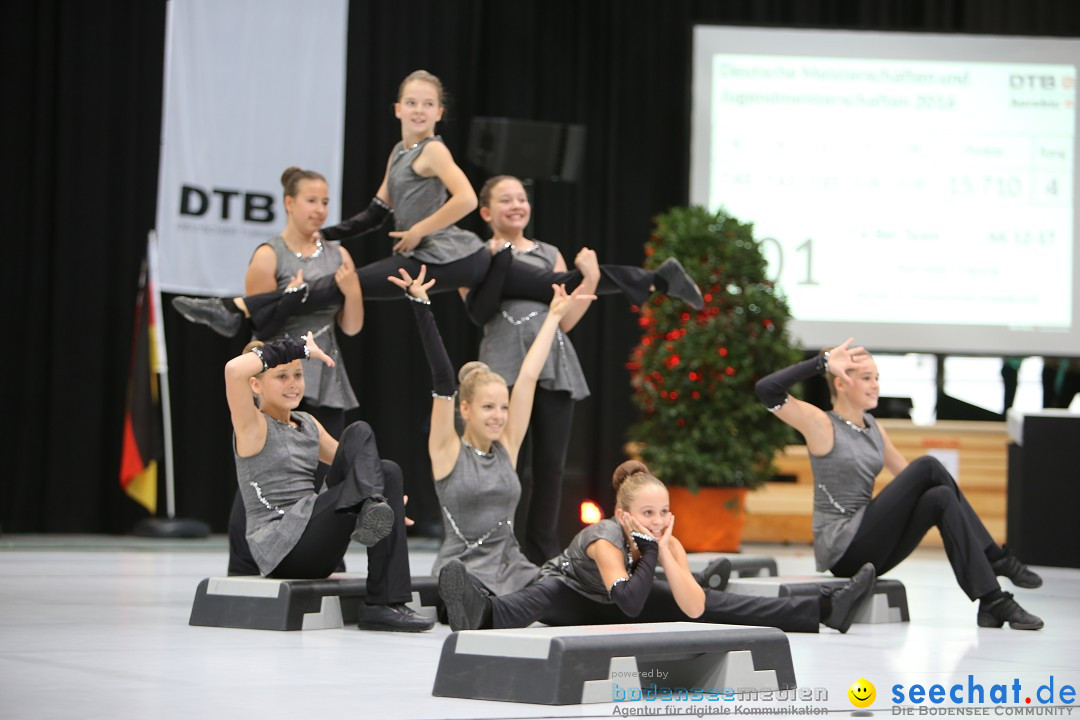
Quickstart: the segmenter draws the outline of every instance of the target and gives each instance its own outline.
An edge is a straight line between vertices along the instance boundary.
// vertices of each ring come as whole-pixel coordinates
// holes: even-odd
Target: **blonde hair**
[[[636,460],[629,460],[619,465],[613,473],[612,484],[616,494],[616,507],[624,511],[629,510],[638,492],[643,488],[649,485],[656,485],[662,488],[666,488],[662,481],[655,477],[644,463]]]
[[[505,379],[500,375],[491,370],[487,364],[480,361],[471,361],[463,365],[458,374],[460,396],[462,401],[471,403],[477,388],[485,384],[494,383],[507,387]]]

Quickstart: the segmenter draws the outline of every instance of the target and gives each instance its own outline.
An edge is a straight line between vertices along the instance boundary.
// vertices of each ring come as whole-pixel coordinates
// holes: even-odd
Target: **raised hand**
[[[552,284],[553,297],[549,307],[549,314],[557,319],[561,319],[570,309],[575,302],[580,302],[591,301],[598,298],[595,294],[585,294],[580,286],[576,288],[572,293],[568,294],[565,289],[565,285],[556,285]]]
[[[436,282],[435,278],[426,281],[426,265],[421,265],[421,268],[415,280],[405,268],[399,268],[400,277],[388,276],[387,280],[402,289],[411,296],[423,301],[428,301],[428,291]]]
[[[313,334],[310,330],[305,337],[305,342],[309,355],[309,359],[316,359],[322,361],[326,366],[333,367],[336,362],[322,350],[318,346],[314,339]]]
[[[858,370],[869,358],[863,346],[853,348],[849,347],[855,339],[849,338],[844,342],[828,351],[829,355],[828,362],[828,372],[839,378],[844,385],[849,385],[853,382],[846,373],[850,370]]]

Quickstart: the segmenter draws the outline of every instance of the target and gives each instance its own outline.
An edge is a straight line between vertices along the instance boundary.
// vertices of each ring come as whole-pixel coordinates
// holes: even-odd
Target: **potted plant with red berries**
[[[642,336],[629,361],[639,421],[629,431],[643,460],[670,487],[672,512],[677,516],[677,535],[689,551],[737,551],[747,490],[762,486],[774,473],[772,458],[793,439],[788,427],[770,418],[754,392],[754,383],[769,372],[797,361],[802,355],[791,343],[787,330],[790,314],[786,301],[766,275],[767,263],[749,225],[721,211],[712,213],[701,207],[676,207],[657,217],[655,230],[646,245],[647,267],[656,267],[668,257],[678,257],[704,293],[705,305],[699,312],[656,295],[639,309]]]

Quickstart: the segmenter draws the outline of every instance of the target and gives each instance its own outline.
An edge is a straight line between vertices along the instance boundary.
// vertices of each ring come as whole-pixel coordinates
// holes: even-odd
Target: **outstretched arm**
[[[333,226],[327,228],[323,228],[321,232],[324,238],[330,240],[340,240],[366,234],[379,228],[392,211],[387,190],[389,168],[392,159],[392,155],[388,160],[382,183],[376,194],[372,199],[367,208],[356,215]]]
[[[528,428],[537,381],[546,362],[562,318],[577,304],[591,302],[597,296],[584,293],[579,285],[572,294],[567,294],[563,285],[553,286],[553,298],[544,321],[523,360],[514,384],[510,400],[509,417],[501,439],[515,465],[518,452]]]
[[[367,208],[355,215],[332,226],[321,229],[322,238],[329,240],[340,240],[360,236],[376,230],[382,226],[387,217],[391,214],[392,209],[377,196],[372,198]]]
[[[843,343],[822,354],[770,374],[756,383],[755,389],[759,397],[769,410],[784,422],[798,430],[805,438],[809,452],[815,455],[823,455],[831,451],[833,443],[832,425],[824,412],[813,405],[793,397],[787,392],[795,383],[825,372],[846,384],[852,382],[846,373],[850,369],[858,368],[866,357],[864,347],[850,348],[853,338],[849,338]]]
[[[428,446],[434,479],[438,481],[448,476],[453,469],[461,445],[454,423],[455,398],[457,389],[455,374],[431,311],[427,290],[435,284],[435,279],[426,280],[426,265],[422,265],[417,278],[413,279],[404,268],[399,270],[400,277],[389,276],[388,280],[404,290],[412,305],[423,348],[432,374],[432,410]]]

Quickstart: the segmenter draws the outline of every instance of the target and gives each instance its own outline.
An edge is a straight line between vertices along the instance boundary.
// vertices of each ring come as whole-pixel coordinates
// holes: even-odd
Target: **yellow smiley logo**
[[[865,708],[872,704],[876,696],[876,690],[873,684],[864,679],[859,679],[848,688],[848,696],[851,703],[856,707],[861,708]]]

